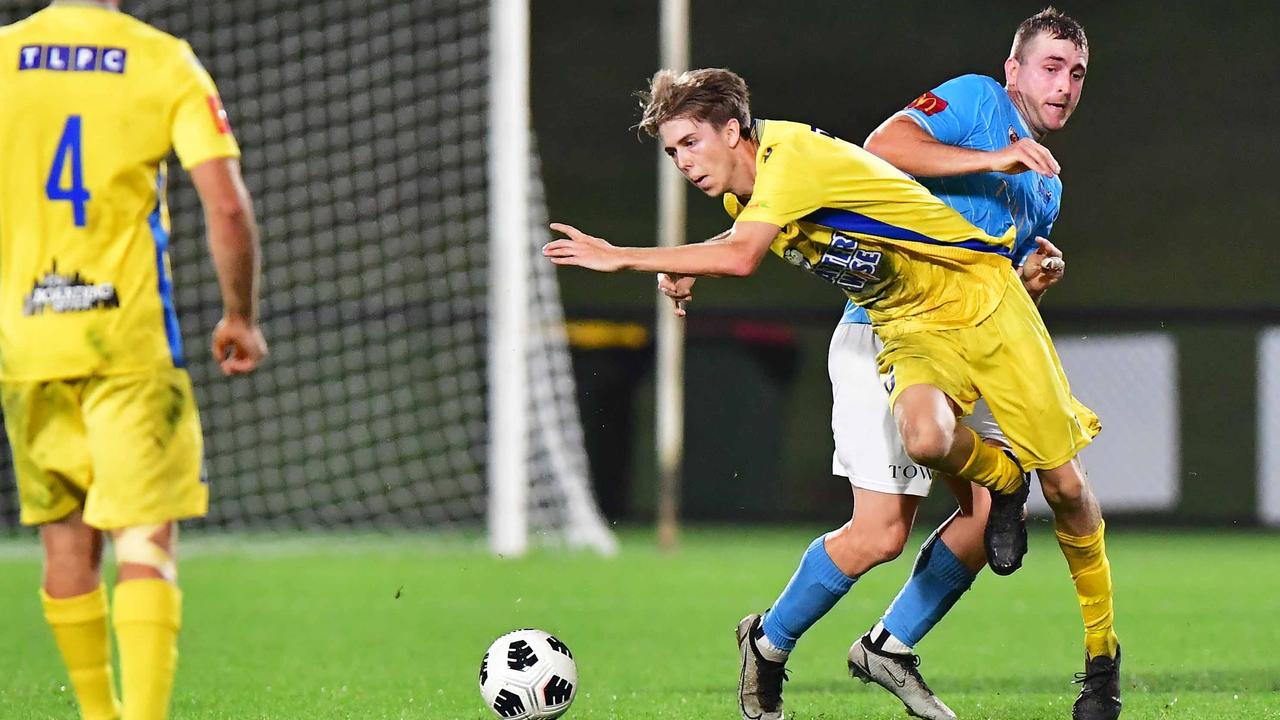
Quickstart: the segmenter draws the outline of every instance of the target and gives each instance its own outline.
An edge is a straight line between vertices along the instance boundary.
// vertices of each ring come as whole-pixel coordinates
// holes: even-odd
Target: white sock
[[[896,654],[913,654],[913,648],[902,642],[886,629],[882,622],[877,622],[873,629],[868,632],[867,636],[874,646],[883,651]]]
[[[762,631],[757,637],[753,638],[756,648],[765,659],[772,662],[785,663],[789,656],[790,651],[776,647]]]

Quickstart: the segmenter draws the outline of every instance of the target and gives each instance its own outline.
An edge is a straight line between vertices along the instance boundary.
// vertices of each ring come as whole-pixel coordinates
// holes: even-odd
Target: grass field
[[[678,554],[661,555],[644,534],[627,534],[619,557],[545,553],[509,561],[418,537],[198,538],[186,542],[182,568],[186,613],[173,715],[176,720],[355,718],[426,718],[480,720],[493,717],[480,701],[476,683],[480,656],[493,638],[514,627],[535,626],[552,631],[573,648],[580,672],[580,692],[568,719],[735,718],[736,653],[732,634],[738,618],[771,602],[818,528],[691,530]],[[1280,717],[1280,536],[1259,534],[1111,532],[1108,543],[1117,586],[1118,626],[1124,646],[1125,718],[1247,719]],[[1064,563],[1045,525],[1036,525],[1028,565],[1010,579],[984,575],[948,618],[920,647],[925,677],[962,718],[1069,718],[1075,687],[1068,682],[1081,667],[1080,621]],[[785,690],[790,719],[904,718],[896,699],[846,677],[844,656],[850,641],[876,619],[910,569],[906,556],[860,580],[848,597],[803,639],[789,665],[793,675]],[[0,719],[74,718],[74,706],[38,608],[39,557],[31,539],[0,542],[0,613],[5,651],[0,657]]]

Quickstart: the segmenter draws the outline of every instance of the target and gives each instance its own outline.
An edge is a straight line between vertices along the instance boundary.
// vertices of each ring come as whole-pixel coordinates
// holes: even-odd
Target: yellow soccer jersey
[[[169,222],[165,200],[165,159],[173,149],[187,169],[213,158],[240,156],[212,79],[197,61],[188,44],[115,10],[85,3],[57,2],[23,21],[0,28],[0,224],[0,381],[36,380],[129,372],[184,365],[168,263]]]
[[[898,169],[859,147],[804,124],[761,120],[754,123],[753,135],[759,143],[754,191],[745,208],[735,195],[725,194],[724,207],[736,221],[769,223],[783,228],[770,249],[784,259],[840,287],[853,301],[866,308],[881,338],[912,331],[971,327],[992,313],[1002,298],[1011,266],[1008,258],[1015,239],[1014,230],[999,238],[987,235]]]

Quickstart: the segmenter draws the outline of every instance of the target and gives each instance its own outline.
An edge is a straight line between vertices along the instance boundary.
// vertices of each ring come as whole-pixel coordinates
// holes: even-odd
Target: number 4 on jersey
[[[72,204],[74,223],[76,227],[85,227],[87,223],[86,205],[91,196],[84,185],[82,150],[82,118],[78,115],[69,116],[54,156],[53,164],[46,185],[46,197],[52,201],[66,201]],[[69,158],[70,164],[70,187],[62,187],[63,176]]]

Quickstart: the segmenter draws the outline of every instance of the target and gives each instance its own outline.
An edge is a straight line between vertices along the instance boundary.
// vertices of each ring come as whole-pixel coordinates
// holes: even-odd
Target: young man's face
[[[1059,130],[1065,125],[1079,101],[1087,69],[1088,55],[1069,40],[1056,38],[1042,32],[1023,47],[1023,59],[1011,58],[1006,61],[1007,86],[1013,93],[1033,132],[1039,135]]]
[[[711,197],[720,196],[732,189],[734,170],[733,148],[741,141],[737,120],[730,120],[722,128],[716,128],[713,124],[687,117],[681,117],[663,123],[659,128],[659,139],[667,155],[671,157],[682,174],[699,189]]]

